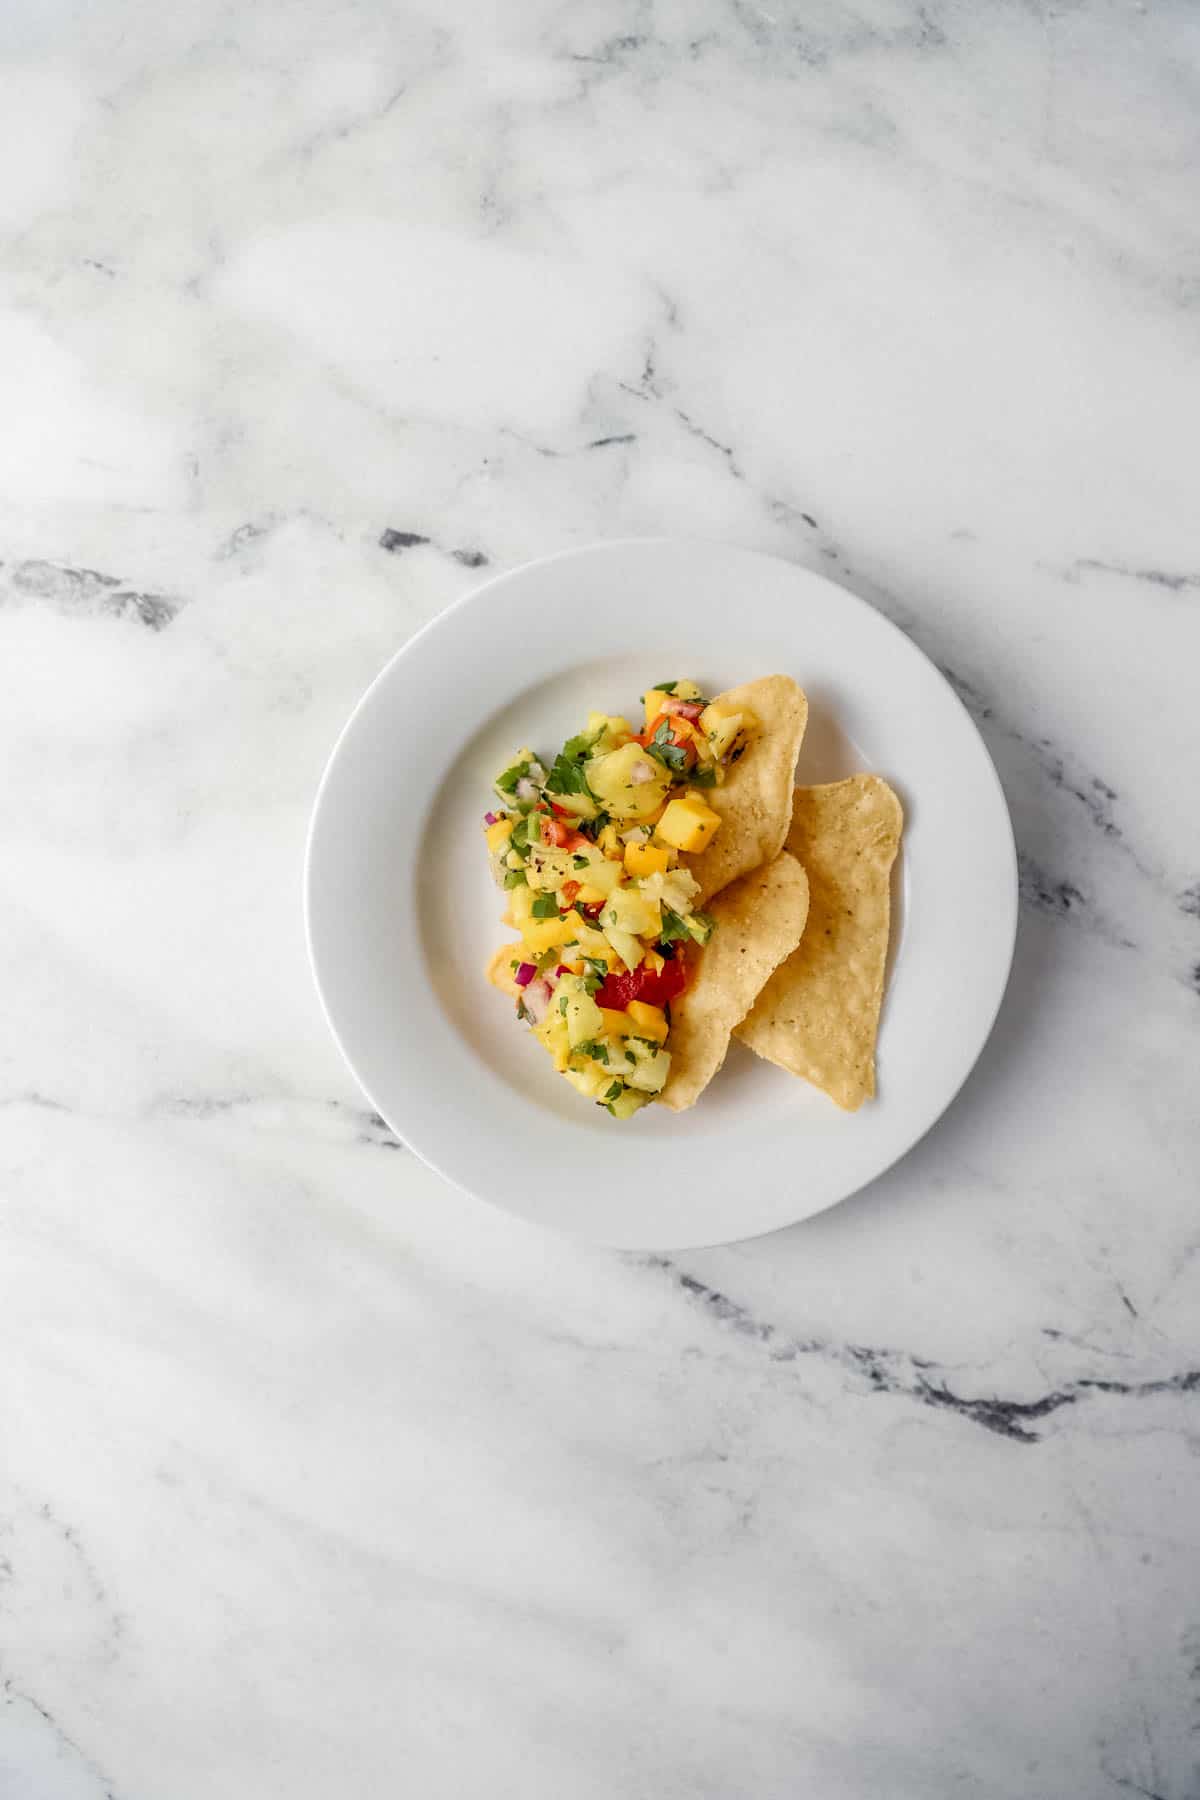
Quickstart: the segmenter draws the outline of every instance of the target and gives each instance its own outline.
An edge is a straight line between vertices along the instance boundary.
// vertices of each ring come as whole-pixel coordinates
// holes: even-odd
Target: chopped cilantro
[[[649,753],[674,773],[683,773],[687,767],[687,750],[673,742],[670,726],[665,720],[658,728],[651,742],[646,747]]]
[[[559,996],[558,1005],[559,1013],[565,1016],[567,1009],[567,995],[564,994]]]
[[[698,765],[691,771],[690,782],[697,787],[711,787],[716,784],[717,774],[715,765]]]
[[[662,926],[659,939],[660,943],[666,944],[686,939],[691,935],[682,917],[666,906],[662,906]]]
[[[715,927],[715,920],[708,913],[698,910],[689,915],[688,923],[690,934],[699,944],[703,945],[707,943]]]
[[[574,868],[578,870],[586,868],[589,863],[589,858],[580,854],[575,854],[572,859]]]
[[[512,765],[496,777],[494,786],[497,790],[509,794],[514,794],[517,783],[525,774],[529,765],[526,760]]]
[[[623,1089],[622,1083],[615,1081],[606,1092],[604,1096],[604,1101],[609,1102],[620,1096]]]
[[[585,989],[590,994],[595,994],[602,985],[608,974],[607,964],[598,959],[585,957],[584,961],[586,972],[583,978]]]
[[[510,869],[505,874],[503,883],[504,889],[511,889],[528,883],[524,869]]]
[[[558,907],[555,898],[552,894],[539,894],[533,901],[531,911],[533,918],[541,919],[556,918],[558,914]]]
[[[604,1044],[594,1040],[589,1040],[580,1044],[576,1048],[576,1053],[580,1055],[607,1065],[609,1061],[608,1049]]]
[[[652,683],[653,689],[662,692],[673,695],[678,685],[678,679],[669,681]]]
[[[565,795],[580,794],[593,798],[587,783],[583,765],[591,753],[598,734],[582,733],[568,739],[552,767],[546,785],[552,793]]]

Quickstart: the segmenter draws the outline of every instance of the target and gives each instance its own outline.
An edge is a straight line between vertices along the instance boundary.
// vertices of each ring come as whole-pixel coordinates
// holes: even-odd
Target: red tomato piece
[[[643,964],[636,970],[622,974],[608,974],[595,996],[599,1006],[620,1011],[626,1009],[632,1000],[663,1007],[685,989],[688,979],[687,965],[680,956],[664,964],[662,971],[656,971]]]

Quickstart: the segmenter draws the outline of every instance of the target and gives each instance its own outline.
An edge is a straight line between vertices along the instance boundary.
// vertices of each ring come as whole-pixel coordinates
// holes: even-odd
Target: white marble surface
[[[0,1794],[11,1800],[322,1800],[333,1795],[532,1800],[1087,1800],[1200,1793],[1200,810],[1197,806],[1200,14],[1182,5],[594,0],[554,4],[14,0],[0,14],[0,972]],[[705,533],[809,562],[870,597],[952,671],[1001,767],[1023,855],[1023,917],[1012,989],[986,1057],[940,1129],[871,1192],[780,1238],[671,1260],[608,1254],[549,1239],[454,1196],[390,1142],[362,1104],[319,1020],[302,949],[298,869],[313,783],[347,706],[405,634],[489,569],[597,536]]]

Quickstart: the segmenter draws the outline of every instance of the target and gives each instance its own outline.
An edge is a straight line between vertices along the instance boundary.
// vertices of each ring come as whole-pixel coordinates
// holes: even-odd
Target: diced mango
[[[656,828],[657,835],[667,843],[680,850],[690,852],[702,850],[712,839],[720,825],[720,817],[697,795],[689,795],[671,800]]]
[[[536,919],[531,917],[521,924],[523,940],[527,948],[537,955],[574,939],[575,927],[573,919],[569,915],[565,918]]]
[[[513,823],[511,819],[505,817],[499,819],[486,829],[486,841],[490,852],[496,853],[506,844],[512,833]]]
[[[602,828],[596,840],[598,846],[606,856],[621,858],[623,850],[623,846],[616,828],[611,822]]]
[[[668,848],[644,843],[635,843],[626,844],[624,855],[624,866],[631,878],[637,879],[657,873],[665,873],[669,866],[670,853]]]
[[[519,998],[523,990],[515,982],[515,969],[526,959],[521,944],[511,943],[503,946],[492,956],[487,967],[487,979],[495,987],[514,998]]]
[[[644,728],[648,728],[663,711],[663,704],[669,697],[664,690],[655,688],[647,691],[643,696],[644,712]]]
[[[664,1011],[659,1007],[640,1001],[630,1001],[627,1010],[632,1035],[650,1039],[660,1044],[666,1041],[669,1029]]]
[[[600,1007],[604,1035],[611,1038],[621,1038],[631,1035],[632,1029],[630,1016],[626,1011]]]

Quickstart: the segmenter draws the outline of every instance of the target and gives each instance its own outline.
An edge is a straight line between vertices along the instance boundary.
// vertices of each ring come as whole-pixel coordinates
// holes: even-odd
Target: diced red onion
[[[633,764],[630,770],[630,780],[633,785],[642,785],[653,780],[654,776],[653,769],[647,761],[638,761]]]
[[[534,1024],[540,1024],[545,1016],[552,998],[551,988],[545,980],[540,978],[530,983],[524,990],[523,1003],[526,1011]]]
[[[661,710],[664,714],[680,716],[694,722],[698,719],[704,709],[701,703],[686,702],[678,700],[673,697],[668,697],[662,704]]]
[[[535,784],[526,776],[519,779],[516,785],[515,792],[517,799],[526,802],[531,802],[537,798],[538,790]]]
[[[499,821],[502,815],[493,811],[489,811],[484,816],[484,821],[485,825],[490,827]]]
[[[522,962],[516,971],[514,979],[518,986],[524,988],[530,984],[536,975],[536,966],[530,963]]]

